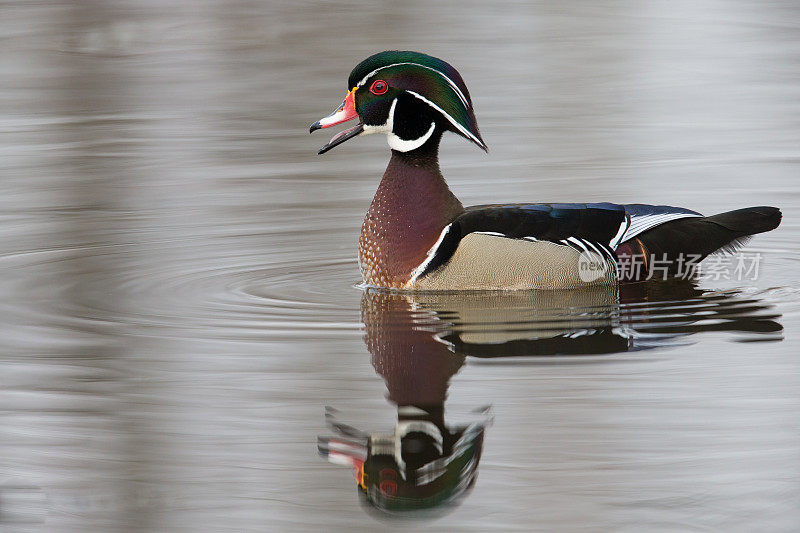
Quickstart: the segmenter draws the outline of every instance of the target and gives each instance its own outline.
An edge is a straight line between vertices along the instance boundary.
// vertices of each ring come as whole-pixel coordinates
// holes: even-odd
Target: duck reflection
[[[420,302],[432,303],[414,296],[379,292],[367,292],[362,296],[361,313],[365,329],[365,342],[371,354],[373,367],[384,379],[389,392],[388,398],[397,408],[397,419],[393,433],[367,433],[339,421],[335,410],[328,408],[326,414],[328,424],[337,434],[332,437],[319,437],[319,452],[333,462],[352,466],[359,491],[368,507],[390,514],[423,514],[427,511],[441,512],[458,503],[474,484],[482,449],[484,430],[492,419],[488,408],[477,409],[467,423],[451,425],[446,423],[444,406],[450,379],[464,364],[465,356],[452,351],[451,347],[437,337],[441,320],[434,312],[420,307]]]
[[[369,433],[339,421],[336,410],[328,408],[325,417],[336,436],[318,438],[319,453],[332,462],[353,466],[357,486],[368,508],[392,515],[417,515],[453,508],[473,487],[482,450],[484,431],[492,419],[488,408],[477,409],[468,423],[450,425],[445,422],[445,403],[449,381],[465,363],[466,357],[505,360],[527,356],[546,356],[611,354],[688,342],[689,336],[697,332],[720,331],[735,332],[749,341],[781,339],[782,327],[770,306],[736,292],[708,293],[689,280],[621,286],[619,292],[597,291],[404,294],[368,291],[362,296],[361,315],[373,367],[386,383],[389,400],[397,407],[397,419],[393,433]]]

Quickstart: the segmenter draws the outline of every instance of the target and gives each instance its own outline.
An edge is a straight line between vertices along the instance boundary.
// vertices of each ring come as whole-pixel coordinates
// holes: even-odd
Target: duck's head
[[[387,135],[390,148],[402,152],[410,152],[439,139],[444,131],[452,131],[468,139],[484,150],[488,149],[480,135],[468,90],[458,71],[443,60],[420,53],[408,51],[385,51],[369,57],[357,65],[349,76],[348,85],[349,91],[343,102],[333,113],[311,125],[310,132],[359,118],[358,124],[337,134],[319,150],[319,155],[360,134],[383,133]]]

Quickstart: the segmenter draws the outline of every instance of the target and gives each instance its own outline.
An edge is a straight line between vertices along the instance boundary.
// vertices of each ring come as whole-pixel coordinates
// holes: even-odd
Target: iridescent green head
[[[480,135],[468,89],[456,69],[441,59],[412,51],[386,51],[371,56],[359,63],[351,73],[348,82],[349,93],[342,104],[334,113],[312,125],[311,130],[332,126],[358,117],[362,120],[358,125],[338,134],[319,151],[322,153],[345,141],[362,133],[386,133],[391,148],[403,152],[410,152],[439,139],[442,131],[452,131],[468,139],[483,149],[488,149]]]

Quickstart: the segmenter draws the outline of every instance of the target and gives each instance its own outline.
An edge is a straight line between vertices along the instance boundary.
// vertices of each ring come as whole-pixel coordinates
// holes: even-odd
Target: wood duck
[[[479,205],[465,208],[448,187],[438,165],[438,147],[444,131],[454,132],[486,151],[486,145],[479,132],[469,91],[457,70],[442,59],[411,51],[386,51],[371,56],[359,63],[349,75],[347,97],[333,113],[311,125],[310,132],[359,118],[358,124],[339,133],[319,150],[320,155],[360,134],[386,133],[392,156],[362,226],[359,242],[359,265],[366,286],[415,290],[506,289],[569,289],[641,280],[649,262],[655,257],[669,265],[669,274],[677,273],[684,255],[699,260],[714,252],[734,250],[753,234],[769,231],[781,224],[780,209],[764,206],[746,208],[706,217],[689,209],[659,205],[596,203]],[[620,265],[625,259],[640,257],[646,268],[621,274]]]

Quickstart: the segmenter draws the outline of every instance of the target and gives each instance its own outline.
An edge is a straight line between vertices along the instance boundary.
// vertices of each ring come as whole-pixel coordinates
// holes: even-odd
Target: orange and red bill
[[[353,88],[347,95],[343,102],[333,113],[314,123],[310,126],[309,131],[311,133],[316,130],[333,126],[358,118],[358,115],[355,108],[355,94],[356,88]],[[337,134],[325,145],[319,150],[318,154],[322,154],[336,146],[354,137],[363,132],[363,123],[360,123],[355,126],[345,130]]]

